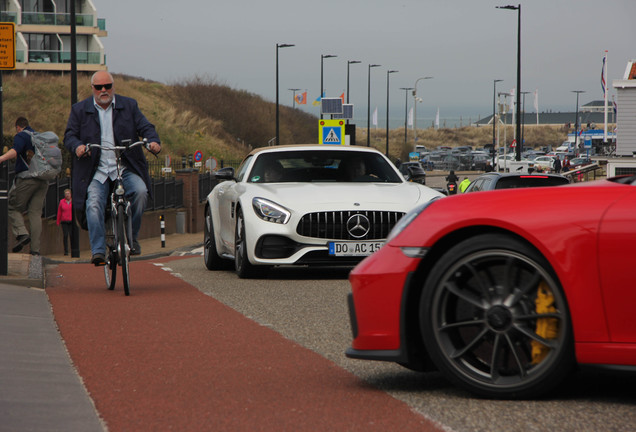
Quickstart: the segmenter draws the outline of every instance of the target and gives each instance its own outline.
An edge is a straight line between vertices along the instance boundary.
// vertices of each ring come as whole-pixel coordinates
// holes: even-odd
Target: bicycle
[[[104,271],[106,284],[109,290],[114,290],[115,286],[118,264],[121,268],[124,292],[127,297],[130,293],[129,262],[133,243],[132,232],[132,217],[130,211],[130,204],[125,195],[125,190],[123,184],[121,158],[122,153],[141,144],[148,149],[148,139],[144,139],[131,144],[131,140],[123,140],[121,146],[104,146],[100,144],[86,144],[87,151],[96,148],[114,152],[116,158],[117,178],[112,182],[110,196],[110,216],[106,210],[106,251]]]

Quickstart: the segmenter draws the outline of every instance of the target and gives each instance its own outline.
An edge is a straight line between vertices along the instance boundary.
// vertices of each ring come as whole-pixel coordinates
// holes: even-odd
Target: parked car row
[[[458,147],[458,148],[447,150],[437,150],[426,153],[420,153],[421,161],[425,169],[447,171],[454,170],[456,171],[485,170],[487,161],[492,160],[492,156],[485,152],[481,151],[473,151],[466,147]]]

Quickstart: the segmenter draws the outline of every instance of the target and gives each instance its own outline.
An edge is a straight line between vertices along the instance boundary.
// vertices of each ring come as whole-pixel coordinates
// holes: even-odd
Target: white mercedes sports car
[[[223,168],[215,174],[220,181],[208,195],[205,207],[204,248],[204,262],[209,270],[227,269],[233,260],[238,277],[245,278],[263,276],[269,267],[279,265],[354,265],[381,247],[390,231],[400,218],[413,207],[444,195],[416,182],[407,181],[391,162],[380,152],[369,147],[317,145],[296,145],[259,148],[247,155],[236,172],[233,168]]]

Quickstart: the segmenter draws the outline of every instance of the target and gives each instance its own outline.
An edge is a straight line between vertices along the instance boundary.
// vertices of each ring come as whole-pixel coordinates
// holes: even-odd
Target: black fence
[[[173,208],[179,208],[183,207],[183,181],[172,177],[151,177],[152,198],[148,202],[145,211],[150,211]],[[60,201],[64,196],[64,190],[70,187],[70,177],[61,177],[49,182],[49,186],[46,194],[43,209],[42,217],[46,219],[56,219],[58,206]],[[9,174],[9,185],[11,185],[15,176],[14,167],[10,165]]]
[[[164,172],[165,165],[165,161],[159,157],[157,158],[148,159],[149,170],[151,177],[175,176],[177,170],[190,168],[190,169],[194,168],[194,162],[188,159],[184,160],[174,161],[171,162],[171,166],[172,170],[169,172]],[[241,162],[241,159],[233,160],[224,160],[222,159],[218,161],[218,165],[215,170],[226,167],[231,167],[238,168]],[[200,171],[202,174],[208,170],[203,165]]]
[[[151,178],[152,199],[148,201],[146,211],[183,207],[183,181],[174,178],[174,170],[168,174],[162,170],[165,166],[163,161],[149,161],[149,170]],[[65,176],[49,182],[49,187],[47,191],[42,216],[46,219],[56,219],[57,211],[60,200],[64,197],[64,189],[70,188],[70,177]],[[199,201],[204,202],[210,192],[217,183],[214,173],[207,172],[199,174],[198,182],[199,192]],[[220,160],[217,169],[231,166],[236,169],[240,164],[241,160]],[[13,183],[14,175],[14,166],[12,162],[9,168],[9,186]]]

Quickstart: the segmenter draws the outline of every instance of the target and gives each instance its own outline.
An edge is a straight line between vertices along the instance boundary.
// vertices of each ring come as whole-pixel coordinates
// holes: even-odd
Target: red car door
[[[599,242],[598,257],[602,291],[611,340],[616,343],[636,343],[636,321],[634,317],[636,305],[636,187],[625,185],[629,192],[610,206],[600,222],[599,231]]]

